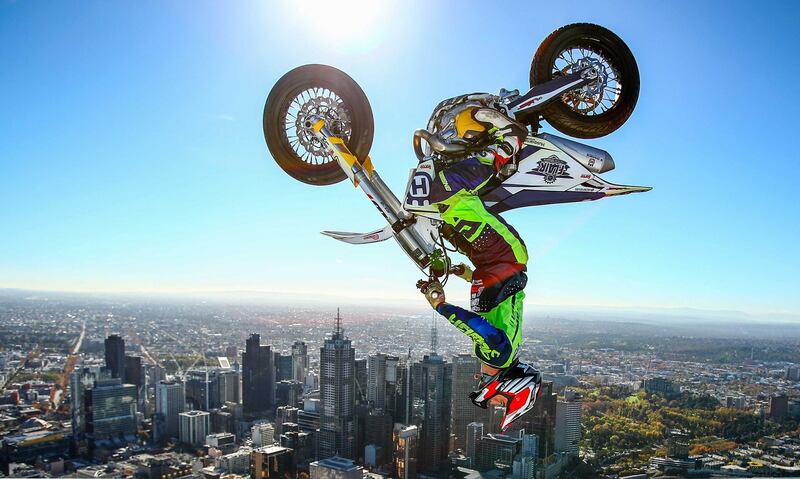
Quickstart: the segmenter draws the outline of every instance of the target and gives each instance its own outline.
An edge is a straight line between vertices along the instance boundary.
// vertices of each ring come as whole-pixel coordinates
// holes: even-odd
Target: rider
[[[517,359],[517,349],[521,339],[523,289],[527,283],[526,266],[528,259],[526,247],[518,233],[499,216],[488,211],[478,195],[480,190],[495,177],[515,167],[515,159],[527,134],[527,129],[504,114],[491,104],[489,95],[473,94],[455,98],[442,103],[453,113],[454,127],[448,129],[454,137],[443,140],[466,146],[460,156],[445,158],[431,189],[430,199],[437,207],[445,224],[442,228],[442,235],[473,263],[475,271],[463,264],[451,269],[454,274],[471,283],[471,312],[446,302],[441,284],[436,281],[425,287],[426,297],[434,309],[473,340],[475,355],[482,361],[481,380],[478,389],[470,395],[475,404],[485,409],[489,403],[503,402],[497,396],[505,397],[506,413],[501,424],[502,430],[531,408],[539,393],[541,381],[539,372]]]

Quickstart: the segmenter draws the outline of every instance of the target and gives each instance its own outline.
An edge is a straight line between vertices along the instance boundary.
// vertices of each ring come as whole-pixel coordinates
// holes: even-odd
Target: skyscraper
[[[508,429],[507,434],[512,435],[517,435],[522,430],[527,434],[535,434],[538,438],[539,458],[543,460],[554,453],[557,396],[553,391],[553,383],[549,381],[543,381],[541,387],[541,395],[534,405],[533,409],[515,421]]]
[[[581,396],[576,394],[572,391],[566,390],[564,401],[557,401],[556,410],[555,447],[555,452],[564,452],[570,455],[577,457],[579,450],[579,445],[581,434],[581,427],[580,427],[582,403]]]
[[[386,404],[386,363],[387,355],[382,353],[371,355],[367,357],[367,372],[368,374],[366,387],[367,389],[367,401],[375,408],[384,409]]]
[[[498,469],[510,471],[513,465],[514,458],[518,455],[521,449],[522,442],[519,438],[498,434],[489,434],[482,437],[477,443],[476,458],[474,462],[475,468],[479,471],[487,471],[493,469]]]
[[[273,358],[270,346],[260,344],[260,335],[254,333],[246,342],[246,348],[242,356],[242,377],[243,385],[242,389],[244,413],[251,416],[268,413],[274,406],[275,384]]]
[[[308,369],[308,351],[306,343],[298,340],[292,345],[291,352],[292,357],[293,379],[304,383],[307,369]]]
[[[114,334],[109,336],[105,340],[105,365],[112,378],[118,378],[125,382],[124,371],[125,373],[125,347],[124,340],[118,335]]]
[[[468,395],[477,388],[478,381],[475,376],[480,373],[481,363],[473,354],[465,353],[452,356],[453,379],[452,394],[452,425],[453,447],[457,449],[466,450],[467,425],[473,422],[488,424],[490,419],[490,410],[480,408],[474,405]]]
[[[183,412],[179,414],[179,424],[180,428],[179,435],[179,439],[181,443],[195,446],[200,446],[204,444],[206,436],[209,434],[210,424],[210,415],[207,411],[193,411]]]
[[[136,417],[137,408],[136,401],[136,386],[129,384],[121,384],[118,378],[108,380],[97,380],[92,387],[84,390],[84,409],[86,421],[85,428],[91,449],[118,447],[113,445],[112,440],[116,440],[121,437],[131,441],[135,440],[137,430]]]
[[[336,324],[332,337],[326,340],[320,351],[320,394],[321,406],[319,440],[319,454],[322,459],[338,455],[347,458],[355,458],[354,443],[355,368],[355,352],[350,340],[345,337],[341,327],[341,319],[337,309]]]
[[[401,424],[396,424],[393,433],[394,455],[394,469],[395,477],[402,479],[415,479],[417,475],[416,473],[417,451],[419,432],[417,426],[405,426]]]
[[[294,454],[292,449],[275,445],[271,445],[256,449],[251,452],[251,473],[250,477],[261,479],[284,479],[296,477]]]
[[[293,373],[293,357],[290,355],[285,355],[278,352],[274,352],[275,376],[275,382],[292,379]]]
[[[484,431],[484,427],[483,423],[477,422],[472,422],[467,425],[467,431],[465,441],[465,455],[474,463],[477,450],[477,444],[483,436]]]
[[[185,392],[183,383],[174,381],[161,381],[155,385],[155,413],[153,418],[154,440],[160,444],[170,438],[177,438],[179,433],[179,414],[184,412],[185,404]]]
[[[78,368],[71,373],[70,378],[71,419],[73,443],[74,445],[73,453],[77,455],[83,455],[86,451],[86,436],[85,391],[93,386],[95,381],[95,374],[88,368]]]
[[[421,415],[421,431],[419,444],[418,465],[418,471],[434,473],[447,465],[448,461],[447,457],[449,449],[451,410],[452,365],[445,362],[443,358],[434,352],[424,356],[423,361],[412,365],[412,387],[414,401],[422,406]]]
[[[143,411],[145,410],[146,396],[146,377],[141,356],[131,356],[125,355],[125,361],[124,374],[125,382],[135,385],[137,389],[137,402],[139,410]]]

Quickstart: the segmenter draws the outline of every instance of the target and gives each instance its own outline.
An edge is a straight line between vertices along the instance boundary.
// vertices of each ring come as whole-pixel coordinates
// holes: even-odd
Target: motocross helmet
[[[458,113],[455,118],[455,125],[457,136],[469,142],[474,142],[484,135],[487,131],[485,126],[474,119],[473,113],[478,108],[474,107],[470,107]]]

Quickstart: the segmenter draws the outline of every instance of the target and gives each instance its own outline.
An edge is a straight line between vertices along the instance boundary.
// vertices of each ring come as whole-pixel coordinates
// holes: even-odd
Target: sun
[[[292,15],[303,27],[304,31],[313,38],[317,38],[322,45],[338,47],[368,46],[377,42],[378,25],[384,12],[383,2],[372,0],[299,0],[289,3]]]

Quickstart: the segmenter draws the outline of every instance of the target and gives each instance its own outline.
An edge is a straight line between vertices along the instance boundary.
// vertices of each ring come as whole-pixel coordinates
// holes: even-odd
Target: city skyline
[[[355,249],[318,235],[322,229],[371,230],[383,221],[347,184],[311,189],[284,176],[268,155],[261,131],[261,110],[270,86],[286,71],[302,63],[323,62],[342,68],[360,83],[371,100],[377,126],[372,156],[388,185],[400,190],[414,161],[409,139],[439,100],[462,92],[526,87],[531,55],[540,41],[555,28],[580,20],[608,26],[630,44],[641,70],[642,90],[636,112],[622,129],[591,144],[609,151],[618,163],[610,181],[653,185],[653,192],[601,202],[525,209],[506,215],[527,242],[532,258],[528,302],[574,306],[669,307],[799,314],[795,265],[799,263],[797,216],[793,208],[791,175],[755,172],[778,171],[797,121],[784,109],[781,88],[759,89],[757,101],[743,101],[754,88],[744,58],[782,65],[782,56],[770,45],[796,42],[798,7],[792,3],[773,3],[770,9],[742,2],[660,3],[614,2],[601,12],[589,12],[576,1],[551,10],[524,3],[506,6],[516,17],[533,19],[522,28],[494,29],[492,42],[472,42],[472,30],[441,26],[484,23],[483,8],[471,2],[458,7],[386,4],[365,7],[364,2],[343,2],[335,13],[310,0],[304,6],[364,24],[327,42],[284,42],[304,20],[301,12],[277,2],[222,5],[200,2],[189,12],[172,6],[84,3],[74,6],[5,2],[0,9],[0,40],[14,47],[0,50],[8,74],[0,77],[0,87],[11,92],[0,115],[0,214],[6,234],[0,237],[0,287],[54,290],[167,292],[265,291],[383,301],[421,301],[413,286],[420,275],[392,242]],[[467,69],[457,75],[429,46],[474,44]],[[791,63],[763,71],[765,84],[779,85],[799,67]],[[447,290],[454,299],[466,298],[467,288],[454,282]],[[748,25],[748,42],[732,25]],[[582,11],[581,19],[565,11]]]

